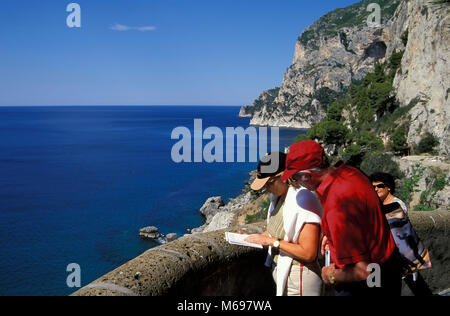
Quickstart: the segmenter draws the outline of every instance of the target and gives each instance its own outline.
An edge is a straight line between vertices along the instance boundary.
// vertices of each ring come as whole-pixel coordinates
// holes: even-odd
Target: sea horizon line
[[[241,107],[245,105],[210,105],[202,104],[198,105],[194,104],[180,104],[166,105],[168,104],[162,105],[153,104],[145,105],[128,105],[113,104],[109,105],[0,105],[0,108],[5,107]]]

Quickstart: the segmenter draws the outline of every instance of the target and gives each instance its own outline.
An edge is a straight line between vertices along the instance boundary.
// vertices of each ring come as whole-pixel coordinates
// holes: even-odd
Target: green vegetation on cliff
[[[319,140],[327,145],[333,145],[337,147],[335,154],[349,163],[358,167],[367,159],[376,159],[373,153],[383,154],[385,147],[382,139],[378,136],[381,132],[392,133],[390,148],[397,154],[405,154],[408,150],[406,135],[409,124],[397,126],[398,121],[404,117],[397,114],[405,112],[400,110],[396,100],[392,83],[396,73],[400,68],[403,52],[394,52],[389,60],[383,64],[379,63],[375,66],[375,71],[366,75],[360,82],[355,82],[333,102],[327,100],[330,105],[325,119],[319,123],[314,125],[306,135],[300,135],[296,140],[309,139]]]
[[[273,108],[276,107],[275,100],[279,93],[280,89],[280,87],[275,87],[275,88],[265,91],[256,99],[252,105],[243,107],[244,113],[253,115],[254,113],[259,111],[265,106],[269,108]]]
[[[299,135],[296,140],[311,139],[320,141],[327,145],[334,146],[333,160],[342,159],[347,163],[366,170],[362,171],[370,172],[371,166],[375,166],[379,171],[382,166],[395,166],[390,156],[385,153],[385,145],[379,134],[390,134],[390,141],[388,146],[395,154],[402,155],[407,153],[409,149],[406,141],[406,137],[410,121],[403,116],[408,112],[398,106],[395,97],[394,89],[392,84],[396,73],[400,71],[401,59],[404,52],[394,52],[387,62],[377,64],[374,72],[368,74],[359,82],[355,82],[336,99],[331,104],[331,99],[327,100],[330,105],[324,120],[314,125],[306,135]],[[388,171],[400,177],[398,167]],[[412,107],[405,107],[409,110]]]
[[[378,63],[373,72],[366,75],[361,81],[352,83],[349,88],[339,94],[326,100],[329,104],[326,117],[320,122],[312,126],[308,133],[300,135],[296,138],[296,142],[306,139],[316,140],[323,143],[332,162],[341,160],[362,170],[365,174],[369,175],[375,172],[384,172],[392,174],[399,182],[399,197],[408,204],[412,201],[414,210],[429,211],[441,206],[440,195],[450,181],[444,171],[438,168],[434,169],[417,164],[406,177],[402,172],[392,156],[404,156],[412,153],[419,154],[423,153],[436,154],[435,150],[440,141],[433,135],[428,133],[422,135],[422,139],[416,148],[411,148],[407,141],[411,118],[409,111],[424,100],[417,98],[412,100],[409,105],[400,107],[395,97],[395,91],[393,84],[395,75],[401,71],[402,50],[393,53],[389,59],[383,63]],[[419,184],[424,178],[426,182],[426,187],[419,190]],[[413,198],[421,190],[420,202],[417,197]]]
[[[384,23],[392,17],[400,2],[400,0],[379,0],[375,2],[372,0],[364,0],[360,2],[344,8],[340,8],[332,11],[323,16],[312,25],[305,30],[298,39],[305,47],[308,43],[312,49],[316,44],[310,40],[316,40],[321,37],[334,37],[338,35],[340,30],[344,28],[359,27],[367,26],[367,19],[371,12],[367,11],[369,4],[376,3],[380,5],[381,9],[381,15],[382,23]]]
[[[421,140],[418,145],[417,152],[418,154],[425,153],[436,154],[435,149],[439,144],[439,140],[433,135],[429,133],[427,133]]]

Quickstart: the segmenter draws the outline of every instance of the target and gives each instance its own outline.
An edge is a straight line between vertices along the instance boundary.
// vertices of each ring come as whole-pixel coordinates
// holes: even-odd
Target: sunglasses
[[[374,190],[376,188],[382,189],[386,188],[386,185],[384,184],[376,184],[378,185],[373,185]]]
[[[311,173],[307,172],[297,172],[293,177],[296,181],[303,182],[305,182],[311,179]]]

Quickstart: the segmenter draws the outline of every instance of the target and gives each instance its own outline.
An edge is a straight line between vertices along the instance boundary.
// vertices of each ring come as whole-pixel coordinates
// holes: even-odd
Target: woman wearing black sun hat
[[[267,231],[262,234],[257,234],[249,236],[246,241],[269,247],[269,252],[265,266],[272,267],[272,272],[277,288],[276,292],[278,296],[320,296],[322,289],[322,281],[320,275],[320,267],[317,260],[320,232],[320,224],[322,213],[322,208],[318,199],[314,193],[290,181],[284,182],[280,179],[284,172],[286,163],[286,153],[273,152],[264,156],[258,164],[257,177],[250,187],[254,190],[260,190],[264,189],[272,194],[267,220]]]

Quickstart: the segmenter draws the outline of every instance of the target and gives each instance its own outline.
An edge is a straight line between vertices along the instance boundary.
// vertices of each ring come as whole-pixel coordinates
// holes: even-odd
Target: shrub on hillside
[[[427,133],[421,140],[418,145],[417,149],[417,153],[419,154],[426,153],[432,154],[436,154],[435,149],[435,147],[439,145],[439,142],[437,138],[433,135],[429,133]]]
[[[345,144],[349,133],[349,130],[341,123],[337,121],[332,120],[330,121],[323,121],[319,123],[314,125],[308,133],[308,137],[311,139],[317,139],[322,140],[326,144],[335,144],[339,146]]]
[[[327,120],[341,121],[342,117],[342,112],[346,104],[343,102],[338,102],[336,101],[331,104],[328,109],[326,119]]]
[[[395,154],[399,155],[403,155],[407,154],[408,150],[408,147],[406,135],[406,130],[403,124],[402,126],[397,127],[392,136],[390,145]]]
[[[359,145],[355,144],[352,144],[344,148],[339,151],[339,155],[344,162],[349,165],[359,168],[363,158],[364,157],[364,153]]]
[[[374,134],[370,132],[363,132],[358,135],[357,140],[357,144],[361,147],[363,151],[368,152],[379,151],[383,151],[384,149],[384,145],[382,140]]]
[[[403,177],[403,175],[400,169],[398,164],[394,161],[390,155],[382,152],[372,152],[365,155],[361,163],[360,168],[365,174],[369,176],[376,172],[383,172],[391,174],[394,178],[399,179]]]

